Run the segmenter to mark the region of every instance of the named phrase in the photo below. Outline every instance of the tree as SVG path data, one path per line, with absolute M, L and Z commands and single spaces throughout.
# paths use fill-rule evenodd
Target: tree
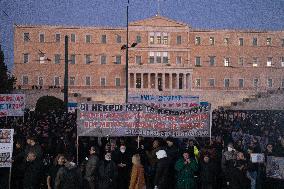
M 43 96 L 39 98 L 36 104 L 36 108 L 35 111 L 39 113 L 46 113 L 52 111 L 64 111 L 64 102 L 60 99 L 53 96 Z
M 1 48 L 1 44 L 0 47 L 0 94 L 10 93 L 13 89 L 13 87 L 16 81 L 16 78 L 10 74 L 8 74 L 8 70 L 6 65 L 4 61 L 4 54 Z

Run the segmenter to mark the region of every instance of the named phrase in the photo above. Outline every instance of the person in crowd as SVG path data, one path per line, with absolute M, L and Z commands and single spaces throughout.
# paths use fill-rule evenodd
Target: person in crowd
M 237 154 L 236 150 L 234 148 L 232 143 L 229 143 L 226 151 L 224 151 L 222 158 L 222 168 L 224 179 L 226 186 L 232 186 L 230 185 L 232 178 L 233 180 L 232 173 L 234 166 L 236 160 Z
M 84 179 L 86 180 L 86 184 L 85 188 L 90 189 L 95 189 L 95 185 L 96 181 L 95 181 L 97 169 L 99 161 L 99 149 L 95 146 L 91 146 L 89 152 L 90 155 L 89 155 L 85 168 L 85 172 Z
M 200 166 L 200 170 L 201 188 L 204 189 L 213 189 L 213 186 L 215 186 L 216 178 L 216 167 L 214 163 L 210 158 L 209 154 L 205 154 L 203 158 L 201 159 Z
M 250 188 L 252 189 L 256 189 L 257 175 L 258 175 L 257 170 L 258 172 L 258 164 L 251 161 L 251 154 L 254 153 L 254 148 L 248 148 L 247 152 L 247 156 L 246 158 L 248 163 L 247 172 L 247 177 L 249 178 L 251 186 Z
M 27 153 L 26 159 L 23 164 L 22 167 L 23 173 L 24 171 L 23 185 L 23 189 L 37 189 L 40 187 L 40 183 L 42 176 L 43 167 L 42 163 L 37 157 L 35 152 L 33 151 Z
M 47 175 L 47 185 L 48 189 L 54 189 L 55 187 L 55 179 L 57 175 L 58 170 L 62 167 L 64 166 L 65 162 L 65 155 L 61 154 L 58 154 L 56 157 L 54 162 Z
M 36 143 L 36 141 L 35 137 L 28 137 L 27 140 L 27 145 L 25 151 L 26 156 L 29 152 L 34 152 L 36 156 L 38 159 L 42 159 L 43 154 L 42 149 L 40 145 Z
M 118 189 L 127 189 L 129 185 L 130 176 L 131 164 L 131 156 L 128 151 L 128 150 L 124 144 L 122 144 L 119 149 L 121 150 L 115 155 L 117 156 L 114 157 L 112 156 L 113 161 L 116 163 L 118 170 L 118 174 L 119 176 L 117 181 L 118 183 Z
M 267 159 L 267 156 L 275 156 L 276 154 L 273 149 L 273 144 L 269 143 L 268 145 L 267 143 L 266 149 L 264 153 L 265 155 L 265 159 Z
M 73 161 L 73 157 L 71 156 L 67 156 L 66 161 L 63 167 L 60 168 L 57 173 L 55 180 L 55 189 L 81 189 L 82 187 L 82 176 L 80 168 L 76 166 L 76 165 Z
M 144 175 L 144 169 L 141 163 L 140 156 L 139 154 L 134 154 L 132 158 L 132 162 L 133 164 L 131 172 L 131 176 L 130 180 L 129 189 L 146 189 L 146 185 Z
M 24 148 L 24 141 L 20 140 L 21 139 L 16 139 L 15 144 L 15 146 L 13 151 L 12 174 L 12 178 L 10 179 L 14 180 L 12 181 L 17 180 L 17 182 L 12 182 L 11 188 L 16 189 L 21 189 L 23 185 L 22 184 L 23 176 L 24 174 L 22 169 L 21 171 L 21 165 L 24 160 L 25 160 L 25 156 L 23 148 Z
M 187 150 L 189 152 L 190 156 L 191 157 L 195 157 L 197 160 L 199 156 L 199 151 L 197 146 L 194 144 L 194 140 L 192 139 L 188 139 L 190 140 L 186 140 L 188 141 L 186 142 L 184 147 L 183 150 Z
M 158 160 L 157 162 L 155 175 L 154 180 L 154 188 L 162 189 L 166 189 L 170 186 L 168 186 L 169 166 L 169 162 L 167 156 L 167 154 L 165 150 L 160 150 L 156 152 L 156 155 Z
M 230 189 L 249 189 L 250 187 L 250 182 L 246 175 L 247 175 L 246 165 L 246 161 L 243 159 L 243 154 L 239 154 L 239 158 L 242 158 L 238 160 L 237 159 L 236 164 L 231 173 L 233 179 L 231 179 L 230 184 Z
M 194 174 L 198 169 L 198 165 L 196 161 L 194 156 L 192 157 L 190 157 L 190 151 L 189 153 L 186 149 L 182 154 L 182 157 L 176 162 L 175 167 L 176 173 L 177 171 L 176 178 L 177 178 L 176 185 L 176 189 L 195 189 L 196 185 L 194 178 Z
M 170 170 L 174 170 L 175 164 L 178 158 L 178 155 L 179 151 L 174 142 L 175 142 L 173 138 L 169 137 L 166 140 L 167 146 L 166 151 L 169 163 L 169 168 Z M 175 184 L 175 171 L 170 171 L 169 174 L 169 180 L 168 184 L 169 188 L 174 188 Z
M 116 189 L 117 187 L 117 180 L 118 174 L 117 167 L 114 161 L 112 160 L 111 159 L 111 154 L 110 152 L 106 152 L 104 158 L 99 164 L 97 174 L 97 188 L 100 189 Z

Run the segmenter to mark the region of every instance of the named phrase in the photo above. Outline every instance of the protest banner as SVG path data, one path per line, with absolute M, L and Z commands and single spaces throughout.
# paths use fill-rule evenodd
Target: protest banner
M 23 94 L 0 94 L 0 117 L 15 116 L 22 116 L 24 115 L 25 103 L 25 95 Z
M 171 95 L 165 95 L 161 96 L 145 94 L 141 95 L 130 95 L 129 98 L 128 102 L 131 103 L 136 103 L 149 105 L 157 108 L 161 108 L 180 109 L 188 109 L 199 105 L 199 96 L 195 96 Z
M 13 136 L 14 130 L 12 129 L 0 129 L 0 167 L 11 167 L 13 147 Z
M 284 179 L 284 157 L 280 157 L 268 156 L 267 159 L 266 172 L 266 176 L 271 178 L 278 179 Z
M 77 126 L 77 132 L 78 136 L 96 136 L 100 137 L 109 136 L 133 136 L 156 137 L 173 137 L 180 138 L 192 136 L 208 137 L 210 133 L 210 105 L 206 106 L 197 106 L 190 109 L 179 110 L 165 109 L 158 108 L 143 104 L 87 104 L 83 103 L 78 107 Z
M 263 153 L 253 153 L 251 154 L 250 155 L 250 159 L 252 163 L 264 163 L 265 158 Z

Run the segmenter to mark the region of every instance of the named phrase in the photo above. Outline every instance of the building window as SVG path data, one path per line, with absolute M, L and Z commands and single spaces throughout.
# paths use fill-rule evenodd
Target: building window
M 224 38 L 224 44 L 227 45 L 229 44 L 229 38 Z
M 122 39 L 120 35 L 116 35 L 116 41 L 117 43 L 121 43 L 122 41 Z
M 57 76 L 55 76 L 54 79 L 54 86 L 60 86 L 60 78 Z
M 161 36 L 162 35 L 158 34 L 157 39 L 157 44 L 161 44 L 162 42 L 161 43 L 162 38 L 161 40 Z
M 252 63 L 253 67 L 258 67 L 258 58 L 257 57 L 253 57 L 253 62 Z
M 85 84 L 86 86 L 90 86 L 91 84 L 91 77 L 90 76 L 86 76 L 85 79 Z
M 272 39 L 271 38 L 267 38 L 266 41 L 266 45 L 271 46 L 272 44 Z
M 181 64 L 182 60 L 181 56 L 177 56 L 176 59 L 176 64 Z
M 176 44 L 179 45 L 180 45 L 182 41 L 182 37 L 180 36 L 181 35 L 177 36 L 176 40 Z
M 201 79 L 199 78 L 198 77 L 195 81 L 195 87 L 201 87 Z
M 86 35 L 85 38 L 85 42 L 87 43 L 91 43 L 91 35 Z
M 76 36 L 73 32 L 73 34 L 71 34 L 71 42 L 75 43 L 76 41 Z
M 106 86 L 106 78 L 101 78 L 100 80 L 100 84 L 102 87 Z
M 210 66 L 214 66 L 215 64 L 216 57 L 214 56 L 209 56 L 209 64 Z
M 239 88 L 244 88 L 244 79 L 239 79 Z
M 86 54 L 85 57 L 85 64 L 90 64 L 91 62 L 91 55 L 90 54 Z
M 138 35 L 136 37 L 136 43 L 141 43 L 142 41 L 141 37 L 142 36 Z
M 215 87 L 215 79 L 211 79 L 213 78 L 209 79 L 209 86 L 211 87 Z
M 284 67 L 284 57 L 279 58 L 281 59 L 281 66 Z
M 140 56 L 136 56 L 135 59 L 135 63 L 138 64 L 142 64 L 142 57 Z
M 101 55 L 100 58 L 100 64 L 106 64 L 107 60 L 106 59 L 106 55 Z
M 238 64 L 241 66 L 245 65 L 244 64 L 244 58 L 243 57 L 239 57 Z
M 141 88 L 142 84 L 141 86 L 141 77 L 136 77 L 136 82 L 135 80 L 136 86 L 136 88 Z
M 115 58 L 115 64 L 121 64 L 121 55 L 117 55 Z
M 258 44 L 258 39 L 257 38 L 253 38 L 252 44 L 253 46 L 257 46 Z
M 272 65 L 272 57 L 268 57 L 267 60 L 267 67 L 271 67 Z
M 272 88 L 273 86 L 273 81 L 270 77 L 267 81 L 268 83 L 267 84 L 269 88 Z
M 61 35 L 59 34 L 55 34 L 55 42 L 59 43 L 61 39 Z
M 224 66 L 227 67 L 231 66 L 230 63 L 231 65 L 230 61 L 230 58 L 226 57 L 224 59 Z
M 149 55 L 149 63 L 152 64 L 153 64 L 155 60 L 154 57 L 154 52 L 150 52 Z
M 284 38 L 282 39 L 281 40 L 282 43 L 281 46 L 284 47 Z
M 214 45 L 215 44 L 215 40 L 214 37 L 210 37 L 209 40 L 210 45 Z
M 75 84 L 75 77 L 70 77 L 69 80 L 69 84 L 70 86 L 74 86 Z
M 45 42 L 45 38 L 44 34 L 40 34 L 39 37 L 39 41 L 40 43 L 44 43 Z
M 28 63 L 29 61 L 29 53 L 24 53 L 23 56 L 23 63 Z
M 115 78 L 115 86 L 118 87 L 121 85 L 120 82 L 120 78 Z
M 239 38 L 239 46 L 243 46 L 244 44 L 244 39 L 243 38 Z
M 54 57 L 54 63 L 56 64 L 60 64 L 61 59 L 61 55 L 59 54 L 55 54 Z
M 161 61 L 161 52 L 157 52 L 156 55 L 156 63 L 161 63 L 162 59 Z
M 195 57 L 195 66 L 201 66 L 201 58 L 199 57 Z
M 224 78 L 224 86 L 225 88 L 229 88 L 230 86 L 230 79 L 226 78 L 225 80 Z
M 201 37 L 195 37 L 195 45 L 200 45 L 201 43 Z
M 24 33 L 24 42 L 29 42 L 30 40 L 30 34 L 28 33 Z
M 163 43 L 164 45 L 168 45 L 168 38 L 167 34 L 163 34 Z
M 44 64 L 45 62 L 45 55 L 43 53 L 39 53 L 39 62 L 40 64 Z
M 43 83 L 43 77 L 38 77 L 38 84 L 39 86 L 43 86 L 44 81 Z
M 76 55 L 75 54 L 71 54 L 70 59 L 70 64 L 75 64 L 76 62 Z
M 102 35 L 101 38 L 101 43 L 106 44 L 107 43 L 107 39 L 106 35 Z
M 24 85 L 28 85 L 29 82 L 28 77 L 29 76 L 22 76 L 22 84 Z
M 168 52 L 163 52 L 163 63 L 167 64 L 168 62 Z
M 150 39 L 149 37 L 150 43 L 150 44 L 154 44 L 154 33 L 152 31 L 150 34 Z
M 253 85 L 256 89 L 257 88 L 259 84 L 259 80 L 256 78 L 254 79 L 253 80 Z

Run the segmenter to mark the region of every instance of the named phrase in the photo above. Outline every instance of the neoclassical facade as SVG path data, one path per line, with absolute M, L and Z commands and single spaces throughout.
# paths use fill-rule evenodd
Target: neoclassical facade
M 216 107 L 254 94 L 259 91 L 273 90 L 284 87 L 284 31 L 234 30 L 206 30 L 193 28 L 187 24 L 183 23 L 161 16 L 156 16 L 146 19 L 129 23 L 129 65 L 128 70 L 129 94 L 182 95 L 199 95 L 202 100 L 212 102 Z M 88 100 L 108 103 L 125 102 L 125 61 L 126 54 L 124 46 L 126 42 L 126 28 L 102 27 L 44 26 L 34 26 L 22 25 L 14 28 L 14 68 L 13 72 L 17 78 L 17 87 L 27 93 L 39 89 L 54 93 L 62 94 L 57 88 L 63 88 L 64 68 L 64 37 L 69 35 L 69 84 L 70 100 L 75 101 L 81 101 Z

